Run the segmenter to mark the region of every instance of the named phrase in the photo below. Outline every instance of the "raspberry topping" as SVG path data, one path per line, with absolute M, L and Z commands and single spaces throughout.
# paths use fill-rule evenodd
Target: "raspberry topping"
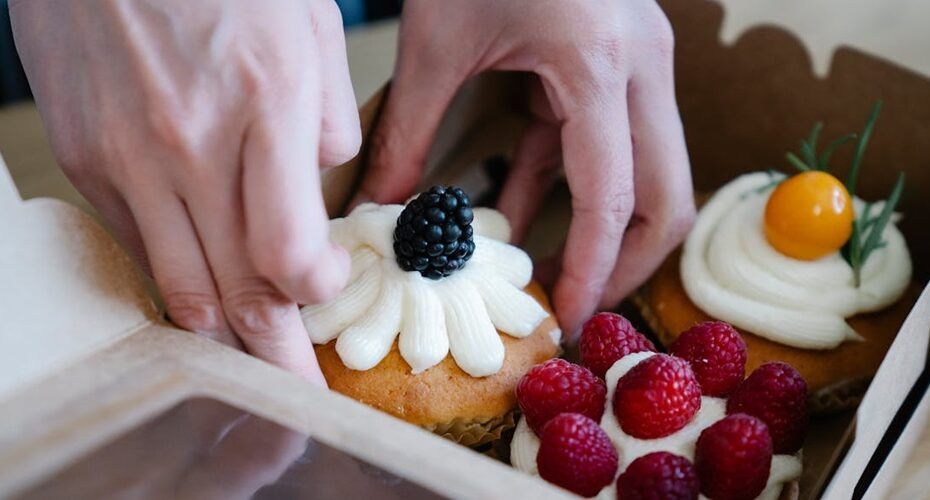
M 617 500 L 696 500 L 699 495 L 700 486 L 697 474 L 694 467 L 688 459 L 668 452 L 660 451 L 647 454 L 634 460 L 620 476 L 617 482 Z
M 464 266 L 475 250 L 472 224 L 473 214 L 468 197 L 461 188 L 455 187 L 434 186 L 408 203 L 399 216 L 394 233 L 394 248 L 399 266 L 406 271 L 419 271 L 423 277 L 438 279 L 449 275 Z
M 618 454 L 607 435 L 594 420 L 577 413 L 564 413 L 553 418 L 544 426 L 540 435 L 540 446 L 537 457 L 537 464 L 540 476 L 550 482 L 582 496 L 592 497 L 613 481 L 618 468 Z
M 800 449 L 804 440 L 808 418 L 807 403 L 807 384 L 801 375 L 791 366 L 785 363 L 776 362 L 762 365 L 754 371 L 732 394 L 727 404 L 727 413 L 744 413 L 757 417 L 767 425 L 771 436 L 775 453 L 790 454 Z
M 664 354 L 656 354 L 642 361 L 619 379 L 613 401 L 613 410 L 621 427 L 627 434 L 642 439 L 651 439 L 667 436 L 680 429 L 690 422 L 701 406 L 701 394 L 699 385 L 687 361 Z
M 684 332 L 670 347 L 670 353 L 686 360 L 690 363 L 704 395 L 722 397 L 732 392 L 744 378 L 747 352 L 745 343 L 737 331 L 726 322 L 703 322 Z
M 517 400 L 529 426 L 538 434 L 547 422 L 560 413 L 579 413 L 599 422 L 606 406 L 606 386 L 603 380 L 599 379 L 588 369 L 561 359 L 552 359 L 534 367 L 522 377 L 516 388 Z
M 696 445 L 695 465 L 703 494 L 716 500 L 738 500 L 755 498 L 762 492 L 766 485 L 770 471 L 773 451 L 772 442 L 765 423 L 755 417 L 744 414 L 735 414 L 726 417 L 707 428 L 701 434 Z
M 602 312 L 595 315 L 584 324 L 579 343 L 580 356 L 582 364 L 587 367 L 598 377 L 604 378 L 606 371 L 618 360 L 628 354 L 645 351 L 655 352 L 656 348 L 651 341 L 637 331 L 627 319 L 620 315 L 608 312 Z

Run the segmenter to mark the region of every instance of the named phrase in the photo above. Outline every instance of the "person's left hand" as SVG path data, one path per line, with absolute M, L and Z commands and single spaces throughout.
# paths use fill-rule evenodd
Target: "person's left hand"
M 512 221 L 515 241 L 522 238 L 554 181 L 553 173 L 563 161 L 572 198 L 573 216 L 552 300 L 564 331 L 576 334 L 580 325 L 598 307 L 612 307 L 647 279 L 689 230 L 695 212 L 688 159 L 674 92 L 673 73 L 673 35 L 668 21 L 654 0 L 613 1 L 475 0 L 408 0 L 404 7 L 395 77 L 382 117 L 372 140 L 371 166 L 357 201 L 402 202 L 418 184 L 435 131 L 452 98 L 465 80 L 486 70 L 526 71 L 539 77 L 528 91 L 535 119 L 527 128 L 516 148 L 512 169 L 497 206 Z

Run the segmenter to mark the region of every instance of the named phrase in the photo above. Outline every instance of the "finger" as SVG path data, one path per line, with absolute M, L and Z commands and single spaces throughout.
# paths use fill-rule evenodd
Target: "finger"
M 250 259 L 246 242 L 245 217 L 242 196 L 242 179 L 236 175 L 217 175 L 207 182 L 197 183 L 208 188 L 194 191 L 184 196 L 211 268 L 227 321 L 244 345 L 248 352 L 257 357 L 295 373 L 314 383 L 325 386 L 325 382 L 316 360 L 312 345 L 302 323 L 296 303 L 282 293 L 255 269 Z
M 133 193 L 128 196 L 146 249 L 154 278 L 162 297 L 168 318 L 180 327 L 237 348 L 241 348 L 241 344 L 232 332 L 226 321 L 217 291 L 199 241 L 182 202 L 174 193 L 167 190 L 154 189 L 148 184 L 144 193 Z
M 364 201 L 372 201 L 380 203 L 400 203 L 411 194 L 421 179 L 428 153 L 437 129 L 446 110 L 466 75 L 455 70 L 451 64 L 431 63 L 432 56 L 425 56 L 411 51 L 400 56 L 384 110 L 372 137 L 370 163 L 357 196 L 350 205 L 354 206 Z
M 602 303 L 603 307 L 612 307 L 642 284 L 658 267 L 669 253 L 684 239 L 693 222 L 695 210 L 689 162 L 680 118 L 676 104 L 670 63 L 667 68 L 638 73 L 631 81 L 629 97 L 630 123 L 634 140 L 633 151 L 636 176 L 636 211 L 635 220 L 623 241 L 623 247 Z
M 557 179 L 556 172 L 561 160 L 560 131 L 557 125 L 535 120 L 527 126 L 516 146 L 512 167 L 502 189 L 497 207 L 508 219 L 511 225 L 511 240 L 515 243 L 521 242 L 525 236 L 531 222 L 539 211 L 543 198 L 551 189 Z
M 358 153 L 361 142 L 361 135 L 358 109 L 355 98 L 347 61 L 345 39 L 342 24 L 342 19 L 338 6 L 330 0 L 312 2 L 311 13 L 319 52 L 322 93 L 322 116 L 319 143 L 319 162 L 321 166 L 332 166 L 346 163 Z
M 243 197 L 246 234 L 249 254 L 258 271 L 286 296 L 303 304 L 313 304 L 330 300 L 343 288 L 349 276 L 350 260 L 345 250 L 328 240 L 328 219 L 322 196 L 313 138 L 318 132 L 317 117 L 300 106 L 287 111 L 265 114 L 249 127 L 243 148 Z
M 582 321 L 593 313 L 604 292 L 608 277 L 616 262 L 623 234 L 632 213 L 634 201 L 631 145 L 627 115 L 625 89 L 610 89 L 587 105 L 577 108 L 577 114 L 568 116 L 562 130 L 562 145 L 567 179 L 572 196 L 572 217 L 566 242 L 561 274 L 553 291 L 555 306 L 564 331 L 576 333 Z

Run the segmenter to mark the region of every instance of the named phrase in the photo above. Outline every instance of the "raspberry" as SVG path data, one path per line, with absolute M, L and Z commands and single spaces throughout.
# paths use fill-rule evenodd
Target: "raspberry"
M 763 364 L 754 371 L 732 394 L 727 404 L 727 413 L 744 413 L 757 417 L 767 425 L 773 442 L 774 452 L 780 454 L 791 454 L 800 449 L 804 441 L 808 417 L 807 404 L 807 384 L 803 377 L 790 365 L 779 362 Z
M 538 434 L 546 423 L 558 414 L 572 412 L 581 414 L 599 422 L 606 406 L 606 384 L 591 373 L 588 369 L 561 359 L 552 359 L 534 367 L 522 377 L 516 388 L 516 394 L 519 405 L 529 426 Z
M 737 331 L 730 325 L 724 322 L 703 322 L 686 331 L 671 345 L 670 353 L 687 360 L 690 364 L 705 396 L 725 396 L 733 391 L 744 378 L 747 352 L 745 343 Z
M 707 428 L 701 433 L 696 445 L 695 465 L 703 494 L 716 500 L 741 499 L 753 499 L 763 491 L 768 479 L 773 454 L 772 441 L 765 424 L 755 417 L 744 414 L 735 414 L 726 417 Z
M 423 277 L 438 279 L 449 275 L 464 266 L 475 250 L 472 222 L 473 214 L 468 197 L 461 188 L 455 187 L 434 186 L 408 203 L 399 216 L 394 232 L 394 249 L 399 266 L 406 271 L 419 271 Z
M 694 416 L 701 406 L 701 397 L 700 388 L 689 365 L 685 360 L 662 354 L 656 354 L 640 362 L 618 380 L 613 403 L 614 412 L 622 429 L 628 434 L 641 439 L 652 439 L 666 436 L 684 427 Z
M 604 378 L 606 371 L 618 360 L 628 354 L 645 351 L 656 351 L 654 344 L 637 331 L 627 319 L 620 315 L 608 312 L 602 312 L 595 315 L 584 324 L 579 343 L 580 356 L 582 364 L 587 367 L 598 377 Z
M 537 457 L 537 465 L 540 476 L 550 482 L 582 496 L 592 497 L 613 481 L 618 468 L 618 454 L 607 435 L 594 420 L 577 413 L 564 413 L 550 420 L 543 428 L 540 437 L 540 445 Z
M 634 460 L 620 476 L 617 482 L 617 500 L 696 500 L 699 494 L 700 486 L 696 471 L 688 459 L 668 452 L 659 451 L 645 455 Z

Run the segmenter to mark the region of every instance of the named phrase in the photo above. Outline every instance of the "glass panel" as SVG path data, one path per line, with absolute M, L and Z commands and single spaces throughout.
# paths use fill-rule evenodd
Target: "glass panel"
M 175 407 L 90 454 L 25 494 L 22 498 L 205 498 L 308 499 L 363 498 L 367 500 L 390 499 L 433 499 L 441 497 L 424 488 L 284 427 L 216 401 L 207 399 L 192 399 Z

